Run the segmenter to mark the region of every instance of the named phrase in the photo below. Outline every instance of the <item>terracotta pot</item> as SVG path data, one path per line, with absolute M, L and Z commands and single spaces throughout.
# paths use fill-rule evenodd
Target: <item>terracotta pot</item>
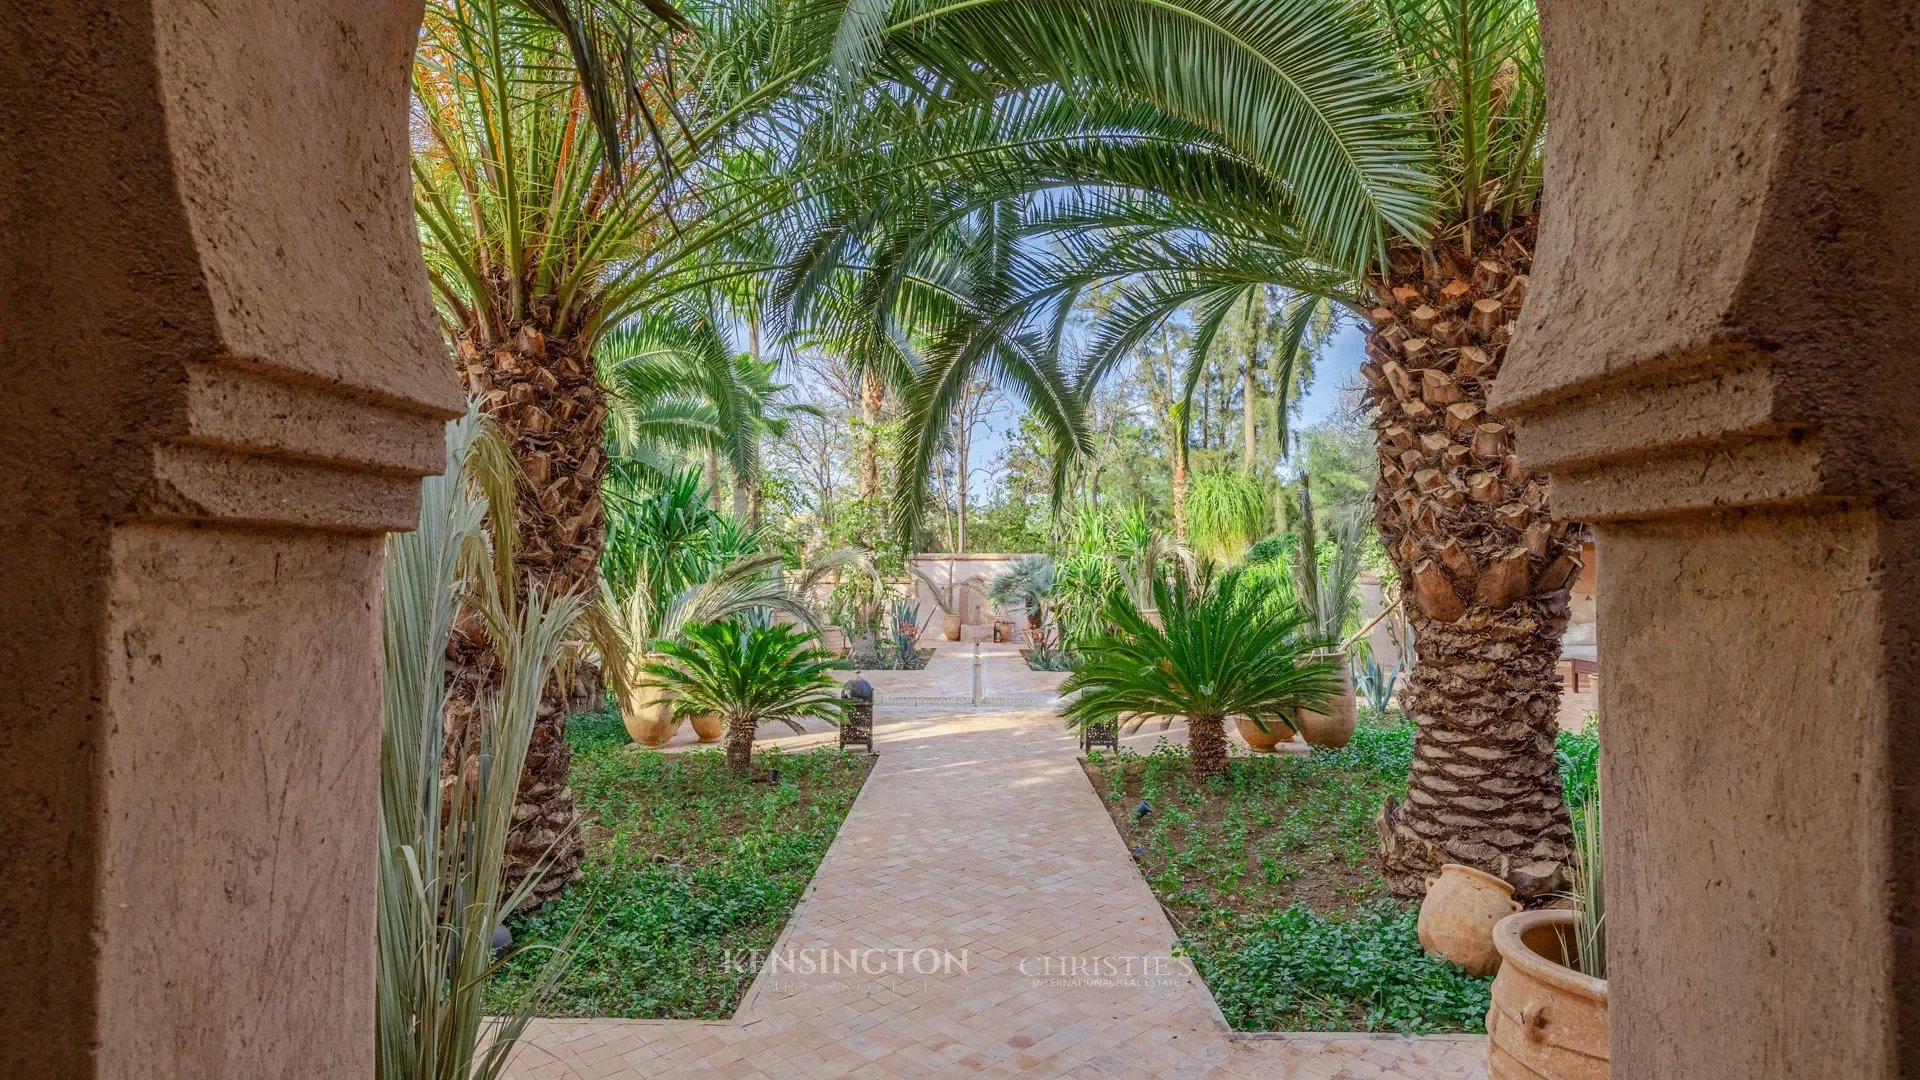
M 1350 667 L 1344 654 L 1337 653 L 1315 658 L 1333 660 L 1339 668 L 1338 688 L 1325 705 L 1328 711 L 1322 712 L 1305 708 L 1295 709 L 1301 733 L 1306 742 L 1314 746 L 1335 749 L 1343 747 L 1350 741 L 1356 725 L 1356 700 Z
M 1271 754 L 1279 744 L 1297 739 L 1297 733 L 1277 717 L 1268 720 L 1265 732 L 1248 718 L 1236 716 L 1235 722 L 1238 732 L 1252 751 Z
M 715 713 L 702 713 L 691 716 L 689 722 L 700 743 L 714 743 L 719 741 L 724 733 L 725 725 L 723 717 Z
M 839 653 L 844 651 L 846 647 L 846 636 L 844 630 L 836 625 L 829 625 L 822 628 L 819 634 L 820 647 L 832 653 Z
M 632 703 L 623 703 L 622 714 L 623 722 L 632 740 L 645 747 L 656 748 L 664 746 L 678 730 L 680 722 L 673 718 L 672 707 L 675 695 L 671 690 L 652 684 L 644 684 L 636 689 Z
M 993 624 L 995 642 L 1010 642 L 1012 639 L 1013 623 L 1011 619 L 1001 618 L 995 620 Z
M 1428 953 L 1456 963 L 1468 973 L 1480 978 L 1492 974 L 1500 967 L 1500 956 L 1493 944 L 1494 925 L 1524 906 L 1512 898 L 1513 888 L 1508 882 L 1475 868 L 1457 864 L 1443 864 L 1439 877 L 1427 879 L 1427 893 L 1420 907 L 1417 928 L 1419 942 Z
M 962 630 L 962 617 L 958 614 L 948 614 L 943 617 L 943 635 L 947 641 L 959 641 Z
M 1494 927 L 1493 942 L 1503 961 L 1492 988 L 1492 1003 L 1487 1018 L 1488 1080 L 1605 1080 L 1609 1075 L 1608 982 L 1581 973 L 1566 962 L 1575 940 L 1576 915 L 1569 910 L 1540 910 L 1510 915 Z

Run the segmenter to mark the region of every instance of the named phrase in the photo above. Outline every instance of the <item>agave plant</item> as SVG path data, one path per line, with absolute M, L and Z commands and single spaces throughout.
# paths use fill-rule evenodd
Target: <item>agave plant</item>
M 1391 708 L 1400 670 L 1397 664 L 1390 669 L 1383 669 L 1369 649 L 1354 657 L 1354 680 L 1356 689 L 1375 713 L 1383 713 Z
M 1191 579 L 1180 569 L 1154 581 L 1152 591 L 1162 626 L 1150 620 L 1123 590 L 1112 593 L 1104 610 L 1105 619 L 1114 629 L 1087 644 L 1081 664 L 1060 688 L 1063 695 L 1078 693 L 1063 712 L 1071 729 L 1119 722 L 1137 728 L 1149 718 L 1186 718 L 1193 772 L 1199 780 L 1225 773 L 1227 765 L 1226 720 L 1243 716 L 1264 727 L 1268 715 L 1288 715 L 1298 706 L 1321 707 L 1338 686 L 1336 665 L 1312 657 L 1327 644 L 1311 635 L 1308 617 L 1297 611 L 1276 618 L 1268 612 L 1259 591 L 1240 573 Z
M 553 596 L 537 584 L 516 598 L 509 559 L 498 555 L 513 530 L 511 501 L 492 503 L 493 545 L 487 536 L 488 501 L 480 495 L 470 464 L 500 447 L 481 419 L 471 415 L 447 427 L 448 473 L 423 482 L 420 528 L 388 538 L 384 584 L 380 817 L 377 909 L 376 1076 L 382 1080 L 489 1080 L 502 1074 L 513 1047 L 566 965 L 566 941 L 553 950 L 533 988 L 514 1008 L 487 1018 L 481 1004 L 487 979 L 494 968 L 493 935 L 502 918 L 530 896 L 550 866 L 544 858 L 515 883 L 506 880 L 504 862 L 520 778 L 542 693 L 567 649 L 583 605 L 577 596 Z M 503 669 L 495 691 L 479 700 L 471 744 L 457 743 L 447 783 L 441 781 L 446 654 L 457 602 L 479 619 Z
M 760 724 L 777 720 L 802 733 L 801 719 L 813 718 L 839 723 L 847 704 L 830 672 L 831 659 L 826 652 L 808 647 L 808 637 L 785 625 L 755 626 L 733 620 L 687 626 L 679 639 L 660 642 L 661 659 L 646 664 L 645 673 L 674 694 L 676 715 L 719 714 L 725 722 L 728 771 L 740 779 L 750 777 L 752 748 Z

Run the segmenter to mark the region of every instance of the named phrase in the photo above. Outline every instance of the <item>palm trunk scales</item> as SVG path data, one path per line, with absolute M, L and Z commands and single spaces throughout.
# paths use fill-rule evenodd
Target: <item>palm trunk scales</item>
M 1462 863 L 1505 877 L 1523 898 L 1537 898 L 1566 887 L 1573 836 L 1554 754 L 1560 689 L 1556 666 L 1568 614 L 1568 589 L 1580 570 L 1579 528 L 1552 520 L 1547 477 L 1523 470 L 1513 455 L 1510 427 L 1485 409 L 1527 287 L 1533 236 L 1530 222 L 1470 257 L 1459 248 L 1396 251 L 1387 274 L 1376 280 L 1365 375 L 1381 463 L 1374 499 L 1381 540 L 1399 575 L 1418 654 L 1402 698 L 1418 727 L 1408 797 L 1389 801 L 1379 818 L 1384 876 L 1394 894 L 1416 897 L 1442 862 Z
M 578 354 L 567 340 L 532 322 L 524 322 L 501 341 L 482 341 L 469 334 L 455 342 L 461 376 L 468 393 L 479 400 L 504 436 L 521 475 L 516 498 L 516 593 L 523 598 L 536 581 L 553 594 L 595 590 L 605 532 L 600 490 L 604 470 L 603 427 L 607 410 L 589 358 Z M 512 816 L 513 826 L 505 855 L 504 888 L 511 891 L 543 859 L 551 860 L 532 896 L 533 905 L 550 901 L 580 876 L 583 847 L 573 795 L 567 783 L 572 754 L 565 725 L 575 703 L 571 688 L 551 684 L 544 690 Z M 497 688 L 501 670 L 481 625 L 469 617 L 459 620 L 449 645 L 449 690 L 445 763 L 450 765 L 459 748 L 475 742 L 476 700 Z

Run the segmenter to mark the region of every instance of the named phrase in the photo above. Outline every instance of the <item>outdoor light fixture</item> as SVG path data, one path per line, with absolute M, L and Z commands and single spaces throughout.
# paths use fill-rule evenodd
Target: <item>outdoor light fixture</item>
M 873 753 L 873 686 L 857 672 L 845 685 L 841 696 L 853 702 L 844 717 L 839 734 L 839 747 L 844 750 L 853 744 L 863 744 L 868 753 Z
M 1118 720 L 1108 720 L 1103 722 L 1091 722 L 1082 726 L 1080 743 L 1083 752 L 1090 751 L 1097 746 L 1106 747 L 1117 755 L 1119 751 Z

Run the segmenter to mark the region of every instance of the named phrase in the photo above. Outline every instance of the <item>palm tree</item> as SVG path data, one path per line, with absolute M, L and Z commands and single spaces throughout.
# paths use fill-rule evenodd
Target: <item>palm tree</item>
M 680 641 L 662 641 L 658 647 L 664 658 L 646 665 L 646 673 L 676 695 L 674 709 L 679 715 L 719 714 L 725 722 L 727 766 L 731 774 L 743 780 L 751 775 L 751 753 L 759 724 L 777 720 L 802 733 L 801 719 L 816 718 L 838 723 L 847 704 L 830 672 L 831 659 L 828 653 L 808 647 L 809 638 L 786 625 L 754 626 L 740 619 L 686 626 Z
M 1056 581 L 1054 561 L 1047 556 L 1035 554 L 1021 557 L 987 580 L 983 590 L 986 598 L 994 607 L 1011 615 L 1016 609 L 1024 613 L 1030 629 L 1037 631 L 1042 627 L 1050 605 L 1055 596 Z
M 774 379 L 778 364 L 759 360 L 755 350 L 737 351 L 714 303 L 664 303 L 607 332 L 598 350 L 600 378 L 611 394 L 609 451 L 616 467 L 629 463 L 642 473 L 661 474 L 660 451 L 689 451 L 707 456 L 707 485 L 714 507 L 720 506 L 719 471 L 723 460 L 732 478 L 733 516 L 752 522 L 758 514 L 763 441 L 784 436 L 795 416 L 816 411 L 812 406 L 788 404 L 781 397 L 788 387 Z
M 416 212 L 434 298 L 463 383 L 505 436 L 520 475 L 512 549 L 518 590 L 539 586 L 555 594 L 593 594 L 606 530 L 600 482 L 608 469 L 607 402 L 596 353 L 608 331 L 682 297 L 752 272 L 752 256 L 729 245 L 761 222 L 776 188 L 711 165 L 760 135 L 782 104 L 779 87 L 766 86 L 766 39 L 778 26 L 771 7 L 738 17 L 698 3 L 699 31 L 663 0 L 435 0 L 427 9 L 413 73 L 413 167 Z M 533 899 L 544 903 L 577 876 L 581 849 L 567 774 L 571 755 L 563 733 L 573 696 L 555 687 L 544 700 L 528 754 L 507 879 L 513 883 L 557 842 L 562 851 Z M 501 677 L 489 643 L 473 619 L 458 625 L 450 656 L 449 751 L 470 741 L 475 705 Z M 687 388 L 693 401 L 645 401 L 653 412 L 627 429 L 663 434 L 668 449 L 694 434 L 702 392 L 732 372 Z
M 1382 814 L 1383 870 L 1393 891 L 1414 896 L 1439 861 L 1458 861 L 1507 876 L 1527 898 L 1561 887 L 1573 836 L 1552 755 L 1559 683 L 1554 669 L 1579 555 L 1573 527 L 1553 521 L 1546 478 L 1517 465 L 1507 425 L 1485 407 L 1527 287 L 1539 195 L 1545 104 L 1533 0 L 1366 0 L 1352 5 L 1286 0 L 1168 0 L 1147 13 L 1125 4 L 1088 4 L 1078 14 L 1029 3 L 1042 28 L 988 4 L 998 35 L 970 61 L 994 76 L 1025 63 L 1052 81 L 1006 79 L 988 105 L 975 100 L 873 109 L 873 122 L 894 127 L 872 153 L 887 162 L 888 187 L 836 210 L 842 235 L 893 237 L 890 247 L 844 241 L 876 279 L 916 274 L 956 223 L 1011 203 L 1018 208 L 1001 283 L 972 290 L 999 303 L 975 304 L 924 367 L 906 409 L 923 444 L 937 436 L 929 423 L 977 364 L 1039 371 L 1057 355 L 1066 310 L 1085 291 L 1123 289 L 1078 359 L 1075 396 L 1057 405 L 1061 472 L 1085 444 L 1070 438 L 1081 402 L 1121 360 L 1179 310 L 1193 311 L 1193 368 L 1248 287 L 1275 286 L 1339 305 L 1368 325 L 1367 377 L 1381 467 L 1374 500 L 1376 523 L 1409 605 L 1419 653 L 1404 698 L 1421 731 L 1407 798 Z M 896 519 L 919 506 L 919 471 L 899 478 Z M 1086 27 L 1127 8 L 1120 37 L 1100 41 Z M 964 83 L 959 56 L 940 51 L 923 66 Z M 1128 65 L 1152 56 L 1171 82 L 1154 84 Z M 1159 28 L 1151 43 L 1123 36 Z
M 1183 571 L 1153 580 L 1152 591 L 1162 626 L 1151 621 L 1122 589 L 1110 595 L 1102 614 L 1112 629 L 1083 646 L 1081 665 L 1061 687 L 1062 695 L 1079 693 L 1063 712 L 1071 728 L 1127 721 L 1137 727 L 1149 717 L 1186 718 L 1192 769 L 1197 780 L 1225 774 L 1227 764 L 1226 720 L 1243 716 L 1264 727 L 1267 715 L 1288 714 L 1297 706 L 1320 706 L 1336 688 L 1336 665 L 1309 657 L 1327 644 L 1306 635 L 1307 618 L 1297 610 L 1273 616 L 1259 589 L 1238 573 L 1192 579 Z

